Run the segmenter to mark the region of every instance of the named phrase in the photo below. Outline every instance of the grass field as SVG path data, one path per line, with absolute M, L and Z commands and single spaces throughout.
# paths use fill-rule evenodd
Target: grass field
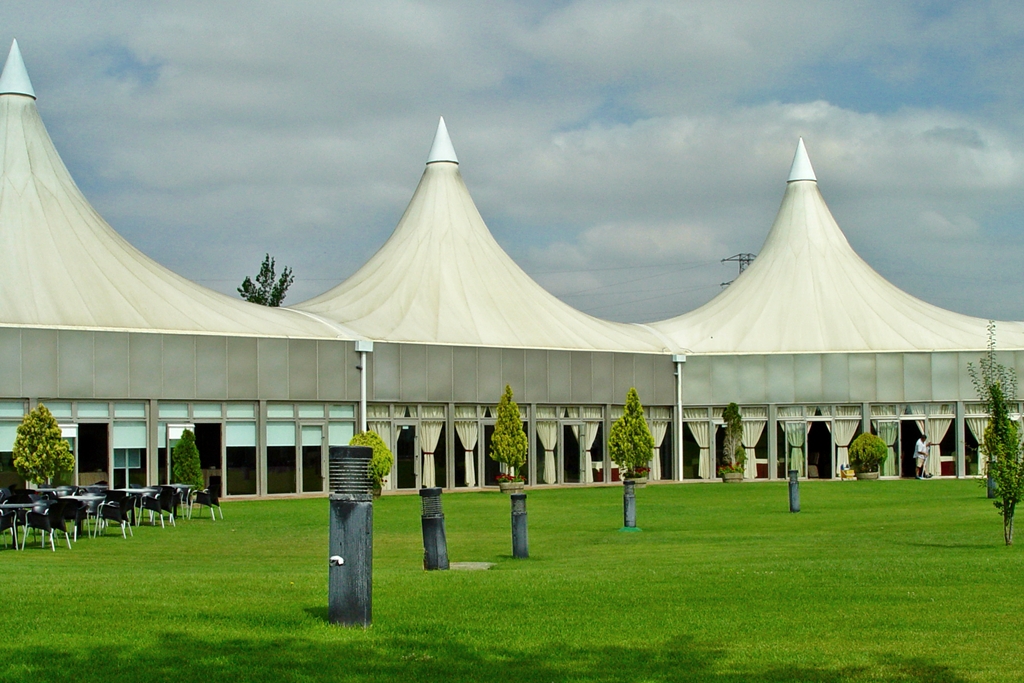
M 371 629 L 344 629 L 325 624 L 328 502 L 323 499 L 225 503 L 225 521 L 191 520 L 174 529 L 140 528 L 128 542 L 117 536 L 80 540 L 73 549 L 0 551 L 4 575 L 0 681 L 416 681 L 1019 681 L 1024 679 L 1024 551 L 1003 546 L 998 514 L 974 481 L 802 483 L 802 513 L 788 514 L 785 484 L 651 486 L 638 492 L 640 534 L 621 534 L 621 488 L 564 489 L 529 492 L 531 560 L 510 559 L 509 499 L 495 492 L 444 496 L 450 559 L 496 562 L 489 572 L 423 572 L 418 496 L 388 496 L 375 503 L 374 624 Z

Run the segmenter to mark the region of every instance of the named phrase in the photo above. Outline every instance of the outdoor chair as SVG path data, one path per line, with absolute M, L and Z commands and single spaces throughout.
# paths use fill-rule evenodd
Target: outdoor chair
M 5 531 L 10 531 L 12 535 L 12 548 L 18 549 L 17 526 L 17 518 L 16 511 L 11 510 L 0 511 L 0 535 Z
M 165 528 L 164 517 L 164 512 L 169 513 L 170 519 L 172 526 L 176 526 L 173 509 L 173 495 L 168 491 L 162 488 L 158 494 L 145 496 L 141 498 L 141 506 L 143 512 L 148 511 L 151 523 L 155 526 L 155 517 L 159 516 L 162 528 Z
M 45 548 L 46 534 L 49 533 L 51 548 L 55 553 L 54 532 L 59 531 L 65 535 L 69 550 L 71 547 L 71 540 L 65 526 L 64 515 L 65 501 L 39 501 L 28 513 L 26 517 L 25 531 L 22 541 L 23 551 L 27 543 L 28 529 L 36 529 L 42 532 L 42 547 Z
M 206 506 L 211 510 L 211 518 L 216 522 L 216 517 L 214 513 L 214 507 L 220 512 L 221 519 L 223 519 L 223 514 L 222 509 L 219 503 L 219 496 L 211 489 L 206 489 L 196 493 L 195 499 L 193 505 Z
M 84 501 L 66 501 L 66 505 L 64 509 L 64 518 L 65 522 L 72 522 L 74 526 L 74 539 L 77 543 L 77 538 L 78 528 L 86 522 L 89 516 L 89 505 Z
M 124 492 L 108 492 L 107 497 L 98 507 L 97 511 L 100 528 L 105 534 L 107 522 L 112 521 L 116 522 L 120 525 L 123 537 L 127 539 L 125 528 L 134 536 L 131 526 L 131 516 L 134 510 L 134 497 L 125 495 Z
M 19 504 L 35 503 L 41 500 L 41 498 L 38 494 L 32 493 L 28 493 L 27 490 L 20 490 L 13 493 L 7 502 Z
M 12 492 L 8 489 L 4 488 L 0 488 L 0 503 L 6 502 L 12 495 Z

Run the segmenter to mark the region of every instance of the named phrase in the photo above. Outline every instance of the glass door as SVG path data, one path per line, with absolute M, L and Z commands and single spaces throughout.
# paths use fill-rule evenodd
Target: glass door
M 302 492 L 323 492 L 325 481 L 323 471 L 323 429 L 321 425 L 301 425 L 301 448 Z
M 397 433 L 395 454 L 396 458 L 396 483 L 398 489 L 414 489 L 419 487 L 419 452 L 417 434 L 417 429 L 415 423 L 396 424 Z
M 582 462 L 584 453 L 581 447 L 580 439 L 582 423 L 563 423 L 562 427 L 561 452 L 561 467 L 563 475 L 563 481 L 567 483 L 580 483 L 584 474 L 584 468 Z

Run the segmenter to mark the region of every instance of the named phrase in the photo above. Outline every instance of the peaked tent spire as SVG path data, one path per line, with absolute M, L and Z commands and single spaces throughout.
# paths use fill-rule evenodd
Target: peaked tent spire
M 816 177 L 807 153 L 802 137 L 800 136 L 792 164 L 788 182 L 807 180 L 816 181 Z
M 16 39 L 14 39 L 0 79 L 0 95 L 9 94 L 27 95 L 34 99 L 36 96 L 30 80 Z
M 459 163 L 451 140 L 446 127 L 443 117 L 440 117 L 437 129 L 426 163 L 443 162 Z

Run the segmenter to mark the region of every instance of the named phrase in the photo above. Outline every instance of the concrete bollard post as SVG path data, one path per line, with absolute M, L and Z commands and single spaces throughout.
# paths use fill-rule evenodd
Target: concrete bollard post
M 445 520 L 441 503 L 442 488 L 437 487 L 420 489 L 422 516 L 422 530 L 424 550 L 424 570 L 445 570 L 449 569 L 446 541 Z
M 528 545 L 526 499 L 526 493 L 515 493 L 510 496 L 511 500 L 512 546 L 513 558 L 524 559 L 529 558 Z
M 799 473 L 798 470 L 789 470 L 789 500 L 790 512 L 795 513 L 800 512 L 799 486 L 798 477 Z
M 332 492 L 330 496 L 328 619 L 332 623 L 349 626 L 369 626 L 372 621 L 372 547 L 373 507 L 371 490 L 372 484 L 368 476 L 368 467 L 372 452 L 370 447 L 346 446 L 330 448 L 329 479 Z
M 623 496 L 624 518 L 624 528 L 631 529 L 636 529 L 636 509 L 635 486 L 635 482 L 630 480 L 624 481 Z

